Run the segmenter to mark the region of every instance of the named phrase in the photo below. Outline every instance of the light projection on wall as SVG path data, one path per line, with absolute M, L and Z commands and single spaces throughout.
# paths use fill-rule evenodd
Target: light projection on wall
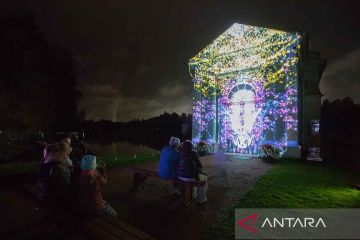
M 289 147 L 297 145 L 297 73 L 298 53 L 300 49 L 301 34 L 239 24 L 234 24 L 207 47 L 190 60 L 189 67 L 193 80 L 194 88 L 193 111 L 193 142 L 204 140 L 211 144 L 217 144 L 219 148 L 225 152 L 248 154 L 256 154 L 260 145 L 267 143 L 280 148 L 283 154 Z

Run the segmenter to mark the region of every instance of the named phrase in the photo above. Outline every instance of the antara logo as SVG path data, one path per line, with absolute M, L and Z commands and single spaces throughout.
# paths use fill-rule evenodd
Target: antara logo
M 239 220 L 238 219 L 238 224 L 242 227 L 251 232 L 256 233 L 257 233 L 257 229 L 253 228 L 256 224 L 257 216 L 257 214 L 252 214 L 254 215 L 251 215 L 243 219 Z M 245 222 L 249 221 L 250 220 L 252 221 L 252 225 L 251 227 L 247 225 L 245 225 Z
M 273 218 L 272 221 L 268 218 L 265 219 L 261 227 L 264 228 L 265 226 L 269 226 L 271 228 L 279 227 L 284 228 L 293 228 L 298 227 L 305 228 L 309 227 L 314 228 L 321 227 L 326 228 L 326 225 L 322 218 L 316 219 L 309 217 L 302 218 L 298 218 L 286 217 L 287 218 L 283 218 L 277 219 L 279 218 Z
M 307 227 L 314 228 L 321 227 L 326 228 L 326 225 L 323 219 L 321 218 L 316 219 L 311 217 L 299 218 L 286 217 L 284 218 L 269 218 L 267 217 L 263 222 L 261 225 L 261 228 L 269 227 L 272 228 L 294 228 L 298 227 L 303 228 L 309 228 Z M 258 233 L 258 230 L 255 228 L 258 215 L 259 214 L 253 214 L 236 222 L 241 226 L 239 227 L 241 227 L 252 233 Z M 250 221 L 250 225 L 244 224 L 249 221 Z

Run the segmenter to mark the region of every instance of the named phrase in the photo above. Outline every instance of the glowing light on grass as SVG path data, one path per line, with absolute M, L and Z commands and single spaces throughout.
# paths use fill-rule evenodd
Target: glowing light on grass
M 280 148 L 284 152 L 289 144 L 297 141 L 297 72 L 298 52 L 300 48 L 300 35 L 296 33 L 291 33 L 270 29 L 239 24 L 235 24 L 193 58 L 190 60 L 189 67 L 193 79 L 194 89 L 193 114 L 193 141 L 205 140 L 209 143 L 216 143 L 226 152 L 253 154 L 257 153 L 259 146 L 264 143 L 270 143 Z

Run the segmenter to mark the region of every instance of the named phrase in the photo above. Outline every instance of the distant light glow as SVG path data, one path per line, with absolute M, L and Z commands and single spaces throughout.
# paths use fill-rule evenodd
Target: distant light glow
M 205 140 L 209 143 L 217 143 L 222 151 L 249 154 L 255 154 L 261 144 L 269 143 L 278 147 L 284 152 L 289 145 L 297 141 L 297 73 L 298 52 L 300 48 L 300 35 L 296 33 L 289 33 L 276 30 L 239 24 L 235 24 L 189 61 L 189 66 L 194 85 L 193 116 L 193 141 Z

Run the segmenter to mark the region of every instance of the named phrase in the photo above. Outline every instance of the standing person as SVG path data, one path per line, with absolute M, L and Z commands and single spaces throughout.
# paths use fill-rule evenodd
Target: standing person
M 78 196 L 79 204 L 85 212 L 91 215 L 99 216 L 104 215 L 115 217 L 117 217 L 117 212 L 103 199 L 102 190 L 102 186 L 106 183 L 107 179 L 105 169 L 105 165 L 97 169 L 97 164 L 96 157 L 91 155 L 87 155 L 82 158 L 81 163 L 81 170 L 78 181 L 79 185 L 78 190 Z
M 160 155 L 160 159 L 158 169 L 158 174 L 161 178 L 168 179 L 176 179 L 176 170 L 178 166 L 180 159 L 180 154 L 178 150 L 177 150 L 180 145 L 180 139 L 175 137 L 171 137 L 169 141 L 169 145 L 164 146 L 161 151 Z M 181 195 L 181 190 L 180 192 L 179 187 L 174 181 L 174 192 L 179 195 Z
M 70 157 L 72 151 L 71 144 L 71 139 L 69 135 L 64 134 L 62 135 L 58 138 L 58 142 L 60 142 L 68 145 L 69 147 L 70 152 L 69 153 L 67 156 L 67 160 L 66 158 L 65 163 L 67 165 L 71 172 L 73 172 L 74 168 L 74 166 L 73 162 Z
M 57 142 L 59 143 L 49 145 L 45 148 L 43 161 L 40 166 L 38 173 L 38 192 L 37 197 L 38 201 L 44 204 L 54 206 L 63 206 L 68 204 L 70 200 L 69 188 L 70 180 L 70 171 L 66 164 L 66 160 L 71 150 L 68 144 L 61 142 Z
M 85 155 L 89 154 L 87 149 L 85 145 L 79 138 L 78 134 L 76 133 L 71 133 L 70 136 L 72 151 L 70 157 L 73 162 L 74 166 L 74 175 L 77 175 L 81 170 L 80 163 L 81 165 L 81 160 Z
M 202 181 L 206 181 L 204 185 L 197 187 L 197 201 L 200 203 L 205 203 L 207 200 L 206 193 L 207 193 L 207 179 L 206 175 L 203 171 L 203 167 L 200 161 L 198 154 L 193 149 L 193 143 L 189 140 L 187 140 L 182 143 L 181 153 L 181 157 L 177 171 L 177 175 L 180 180 L 188 182 L 200 180 Z

